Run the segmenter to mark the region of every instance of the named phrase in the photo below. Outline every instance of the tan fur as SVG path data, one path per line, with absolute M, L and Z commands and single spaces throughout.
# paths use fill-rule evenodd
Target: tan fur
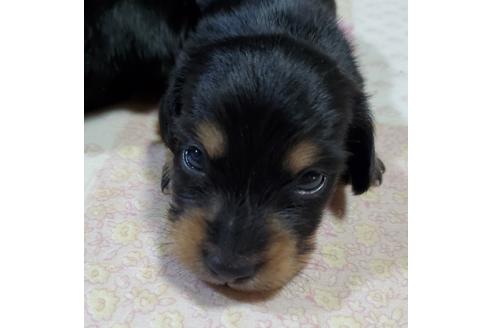
M 319 148 L 314 144 L 308 141 L 303 141 L 294 146 L 288 153 L 285 162 L 285 167 L 289 170 L 294 174 L 296 174 L 315 163 L 319 155 Z
M 337 183 L 334 190 L 332 195 L 327 204 L 327 208 L 335 215 L 335 217 L 340 219 L 344 217 L 346 213 L 346 208 L 347 204 L 346 197 L 346 186 L 341 183 Z
M 268 248 L 264 256 L 265 264 L 255 276 L 253 279 L 243 284 L 232 284 L 231 287 L 237 289 L 247 291 L 269 291 L 277 289 L 281 287 L 290 280 L 303 268 L 307 261 L 309 255 L 298 255 L 297 240 L 276 218 L 272 218 L 270 225 L 271 240 Z
M 209 272 L 204 266 L 202 258 L 202 250 L 206 236 L 206 222 L 210 217 L 214 216 L 210 209 L 193 209 L 177 217 L 173 223 L 168 237 L 173 241 L 173 252 L 178 258 L 182 264 L 203 280 L 212 283 L 219 283 Z
M 271 238 L 268 248 L 262 257 L 265 263 L 259 271 L 252 279 L 243 283 L 233 284 L 228 284 L 231 288 L 244 291 L 272 291 L 281 287 L 298 273 L 303 268 L 307 261 L 309 255 L 298 255 L 297 240 L 275 217 L 270 220 L 270 228 Z M 210 212 L 203 209 L 195 209 L 180 216 L 173 224 L 170 236 L 174 240 L 175 253 L 183 264 L 203 280 L 215 284 L 220 283 L 212 276 L 204 266 L 201 256 L 201 251 L 205 241 L 206 233 L 206 221 L 209 220 Z
M 295 274 L 299 269 L 299 264 L 297 260 L 297 242 L 293 236 L 278 224 L 272 224 L 273 228 L 272 231 L 273 237 L 266 255 L 268 261 L 263 269 L 258 274 L 258 279 L 262 285 L 274 288 L 281 286 Z
M 225 136 L 221 128 L 217 124 L 209 122 L 204 122 L 199 125 L 196 132 L 199 140 L 211 158 L 216 158 L 224 155 L 225 151 Z
M 204 219 L 205 215 L 204 211 L 200 209 L 195 209 L 188 213 L 186 213 L 178 218 L 176 222 L 174 222 L 170 236 L 174 241 L 175 253 L 184 265 L 192 269 L 196 269 L 200 262 L 200 254 L 199 250 L 201 247 L 206 235 L 206 224 Z

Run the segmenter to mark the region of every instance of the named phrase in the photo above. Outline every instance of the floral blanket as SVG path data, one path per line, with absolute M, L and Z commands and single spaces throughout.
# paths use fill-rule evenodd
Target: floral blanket
M 160 192 L 160 178 L 165 152 L 155 132 L 157 116 L 155 109 L 144 112 L 132 112 L 121 109 L 86 118 L 85 157 L 86 175 L 85 196 L 85 327 L 262 327 L 407 327 L 407 168 L 406 81 L 406 33 L 401 41 L 402 29 L 406 29 L 406 2 L 387 0 L 353 0 L 354 39 L 361 54 L 361 65 L 368 79 L 368 91 L 374 96 L 371 100 L 377 122 L 377 149 L 387 168 L 382 185 L 361 196 L 351 196 L 349 189 L 340 192 L 336 212 L 327 210 L 317 236 L 317 248 L 306 268 L 284 288 L 270 297 L 238 294 L 212 288 L 181 267 L 169 252 L 165 238 L 167 197 Z M 376 6 L 382 6 L 391 14 L 379 16 Z M 393 18 L 405 15 L 398 23 Z

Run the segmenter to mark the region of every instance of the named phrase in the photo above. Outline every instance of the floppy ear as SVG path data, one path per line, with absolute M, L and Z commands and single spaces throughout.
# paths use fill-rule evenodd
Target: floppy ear
M 346 141 L 346 149 L 349 154 L 347 161 L 347 170 L 344 177 L 346 183 L 350 183 L 354 194 L 361 194 L 368 190 L 371 185 L 378 185 L 382 183 L 382 176 L 385 170 L 384 164 L 377 157 L 375 152 L 373 123 L 366 96 L 361 92 L 357 92 L 353 104 L 353 116 L 350 124 Z

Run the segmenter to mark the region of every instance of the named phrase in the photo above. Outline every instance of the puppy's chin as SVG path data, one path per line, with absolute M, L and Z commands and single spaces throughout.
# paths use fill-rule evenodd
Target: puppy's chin
M 295 270 L 288 272 L 283 273 L 279 272 L 266 273 L 262 274 L 261 272 L 256 276 L 246 281 L 239 283 L 232 283 L 226 285 L 235 290 L 246 292 L 267 292 L 274 291 L 280 289 L 286 285 L 291 279 L 295 277 L 304 266 L 303 262 L 298 264 L 300 264 Z M 278 278 L 273 278 L 271 277 L 276 274 L 278 274 Z
M 295 270 L 287 272 L 281 272 L 276 270 L 271 272 L 259 271 L 257 275 L 247 280 L 238 283 L 232 282 L 225 282 L 217 279 L 207 273 L 205 268 L 202 268 L 197 271 L 196 266 L 193 270 L 194 273 L 198 278 L 207 283 L 216 286 L 225 286 L 236 291 L 247 292 L 269 292 L 277 290 L 283 287 L 302 270 L 305 265 L 305 261 L 300 261 L 295 266 Z

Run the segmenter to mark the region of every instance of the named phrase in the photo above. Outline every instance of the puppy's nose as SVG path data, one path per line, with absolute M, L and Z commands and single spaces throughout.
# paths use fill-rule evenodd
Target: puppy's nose
M 255 265 L 250 264 L 246 263 L 240 263 L 229 258 L 224 257 L 216 254 L 205 255 L 205 263 L 209 270 L 220 280 L 227 282 L 236 282 L 244 280 L 250 278 L 254 275 L 255 271 Z

